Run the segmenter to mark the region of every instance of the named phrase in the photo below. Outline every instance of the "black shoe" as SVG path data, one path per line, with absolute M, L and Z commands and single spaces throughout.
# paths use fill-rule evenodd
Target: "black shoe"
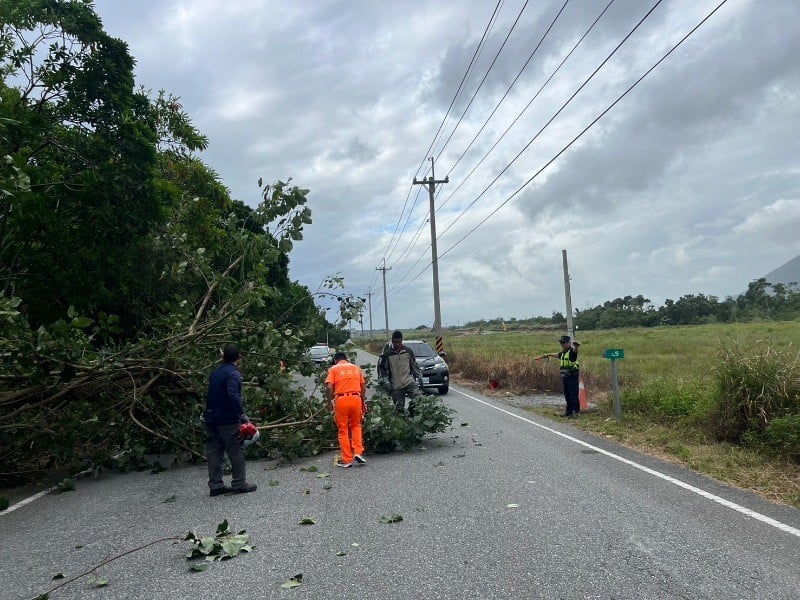
M 245 484 L 241 487 L 232 489 L 232 493 L 239 494 L 253 492 L 257 490 L 257 484 Z
M 359 465 L 364 465 L 368 462 L 367 461 L 362 455 L 356 454 L 354 456 L 354 462 Z
M 229 493 L 233 491 L 230 487 L 224 486 L 223 487 L 211 489 L 209 495 L 212 497 Z
M 561 414 L 558 416 L 565 418 L 571 418 L 573 415 L 573 413 L 563 413 L 565 414 Z

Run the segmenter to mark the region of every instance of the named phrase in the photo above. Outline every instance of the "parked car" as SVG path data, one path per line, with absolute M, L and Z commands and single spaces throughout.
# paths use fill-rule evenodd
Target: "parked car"
M 317 367 L 327 369 L 330 365 L 332 361 L 332 353 L 329 347 L 325 344 L 318 344 L 311 347 L 307 352 L 307 356 L 314 362 Z
M 413 352 L 422 375 L 421 387 L 424 392 L 434 388 L 442 395 L 447 394 L 449 390 L 449 368 L 443 357 L 437 354 L 433 347 L 425 341 L 419 340 L 403 340 L 403 344 L 409 348 Z

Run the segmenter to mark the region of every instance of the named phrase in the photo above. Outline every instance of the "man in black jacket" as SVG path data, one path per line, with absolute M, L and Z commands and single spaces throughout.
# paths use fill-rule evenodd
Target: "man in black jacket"
M 206 445 L 209 479 L 210 496 L 216 496 L 227 493 L 246 493 L 255 491 L 257 486 L 246 482 L 244 443 L 238 436 L 240 424 L 251 421 L 244 412 L 241 393 L 242 378 L 238 367 L 241 361 L 241 354 L 236 346 L 230 345 L 223 350 L 223 363 L 210 375 L 205 415 L 205 421 L 207 436 Z M 231 463 L 232 479 L 230 487 L 225 486 L 222 477 L 224 457 L 226 453 Z

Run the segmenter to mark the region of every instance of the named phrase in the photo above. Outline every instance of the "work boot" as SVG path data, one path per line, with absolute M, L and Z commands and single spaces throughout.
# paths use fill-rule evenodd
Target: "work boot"
M 242 487 L 232 489 L 233 494 L 239 494 L 253 492 L 257 490 L 257 484 L 249 484 L 245 483 Z
M 210 489 L 210 496 L 213 497 L 220 495 L 223 495 L 229 493 L 233 491 L 230 487 L 224 486 L 223 487 Z

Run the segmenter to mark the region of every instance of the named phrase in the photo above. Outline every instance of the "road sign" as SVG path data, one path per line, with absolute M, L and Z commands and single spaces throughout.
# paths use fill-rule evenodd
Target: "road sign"
M 624 358 L 624 349 L 605 349 L 604 352 L 603 357 L 607 359 L 617 360 Z

